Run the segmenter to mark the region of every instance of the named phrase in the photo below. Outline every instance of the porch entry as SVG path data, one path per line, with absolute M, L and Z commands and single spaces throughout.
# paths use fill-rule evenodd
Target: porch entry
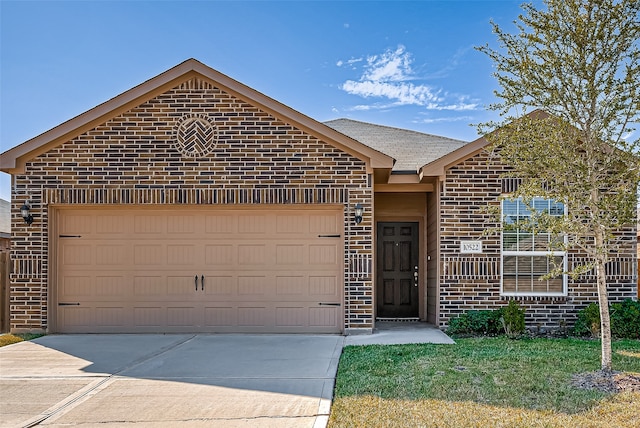
M 419 267 L 418 222 L 377 222 L 377 229 L 376 293 L 377 301 L 377 318 L 419 318 Z

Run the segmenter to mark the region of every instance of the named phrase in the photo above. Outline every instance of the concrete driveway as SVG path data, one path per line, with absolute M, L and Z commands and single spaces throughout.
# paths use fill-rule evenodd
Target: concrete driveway
M 328 418 L 336 371 L 344 340 L 343 336 L 321 335 L 53 335 L 0 348 L 0 427 L 53 426 L 121 426 L 164 427 L 180 425 L 186 427 L 325 427 Z

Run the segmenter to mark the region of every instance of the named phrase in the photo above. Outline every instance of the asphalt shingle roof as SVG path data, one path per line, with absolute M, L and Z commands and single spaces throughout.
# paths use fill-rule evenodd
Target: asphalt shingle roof
M 408 130 L 373 124 L 347 119 L 338 119 L 324 122 L 324 124 L 349 137 L 372 148 L 396 159 L 393 172 L 406 171 L 416 172 L 421 167 L 467 144 L 465 141 Z

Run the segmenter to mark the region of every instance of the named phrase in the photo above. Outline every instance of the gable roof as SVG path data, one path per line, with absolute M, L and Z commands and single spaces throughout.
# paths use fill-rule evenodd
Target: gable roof
M 63 143 L 175 87 L 184 82 L 197 77 L 208 81 L 218 88 L 271 114 L 275 117 L 324 141 L 329 144 L 362 160 L 367 164 L 367 169 L 371 172 L 374 168 L 391 169 L 394 161 L 391 157 L 361 143 L 247 86 L 213 69 L 194 59 L 189 59 L 151 79 L 61 124 L 56 127 L 5 152 L 0 155 L 0 170 L 13 174 L 23 172 L 26 162 L 58 145 Z
M 423 165 L 419 170 L 420 177 L 435 176 L 444 178 L 445 172 L 448 168 L 464 161 L 483 151 L 490 143 L 487 138 L 498 131 L 496 129 L 488 134 L 477 139 L 429 163 Z M 525 115 L 524 117 L 543 119 L 551 116 L 547 112 L 537 109 Z
M 324 122 L 328 126 L 383 153 L 396 159 L 392 172 L 408 172 L 417 173 L 421 167 L 446 155 L 467 144 L 467 142 L 450 138 L 403 129 L 368 123 L 343 118 Z

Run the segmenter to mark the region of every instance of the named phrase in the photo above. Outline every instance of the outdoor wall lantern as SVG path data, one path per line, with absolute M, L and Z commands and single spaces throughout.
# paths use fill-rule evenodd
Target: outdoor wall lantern
M 33 217 L 30 213 L 30 208 L 29 201 L 27 200 L 20 210 L 22 218 L 23 218 L 27 225 L 30 225 L 33 221 Z
M 355 205 L 354 210 L 354 219 L 356 224 L 360 224 L 362 222 L 363 218 L 363 213 L 364 209 L 359 203 Z

